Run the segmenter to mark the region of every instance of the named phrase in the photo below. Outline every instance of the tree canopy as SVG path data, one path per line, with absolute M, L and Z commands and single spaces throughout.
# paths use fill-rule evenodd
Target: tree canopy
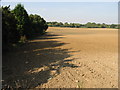
M 103 23 L 102 24 L 98 23 L 98 24 L 93 22 L 89 22 L 85 24 L 76 23 L 72 23 L 64 22 L 66 23 L 58 22 L 47 22 L 48 26 L 55 27 L 65 27 L 78 28 L 116 28 L 117 30 L 118 26 L 117 24 L 112 24 L 110 25 Z
M 13 10 L 10 10 L 10 6 L 1 7 L 2 11 L 2 39 L 3 49 L 8 47 L 10 45 L 17 43 L 21 41 L 22 42 L 24 42 L 26 38 L 29 39 L 42 34 L 47 30 L 48 26 L 46 22 L 43 18 L 38 15 L 28 15 L 28 14 L 23 5 L 19 4 L 17 4 Z
M 2 7 L 2 36 L 3 48 L 7 47 L 9 45 L 7 44 L 15 43 L 19 41 L 20 37 L 18 30 L 16 30 L 17 26 L 16 24 L 17 22 L 14 15 L 10 12 L 10 8 L 9 7 L 11 6 L 6 7 L 8 6 L 4 7 Z

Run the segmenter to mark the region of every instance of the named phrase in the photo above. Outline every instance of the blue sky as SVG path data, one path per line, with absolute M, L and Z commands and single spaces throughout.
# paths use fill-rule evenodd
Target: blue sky
M 100 23 L 105 23 L 109 24 L 113 23 L 117 24 L 118 22 L 118 2 L 24 2 L 20 3 L 23 4 L 29 15 L 30 14 L 37 14 L 44 18 L 47 21 L 56 21 L 60 22 L 81 23 L 93 22 Z M 2 2 L 3 7 L 4 6 L 9 5 L 11 5 L 11 9 L 13 9 L 18 2 Z

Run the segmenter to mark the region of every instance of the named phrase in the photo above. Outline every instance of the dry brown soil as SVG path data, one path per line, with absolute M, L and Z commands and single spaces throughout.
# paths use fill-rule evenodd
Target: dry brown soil
M 8 85 L 12 87 L 33 88 L 117 88 L 118 86 L 118 30 L 116 29 L 93 28 L 67 28 L 49 27 L 49 28 L 46 34 L 42 36 L 35 39 L 31 40 L 26 44 L 9 53 L 8 53 L 4 56 L 3 57 L 3 80 L 4 78 L 3 84 L 7 86 Z

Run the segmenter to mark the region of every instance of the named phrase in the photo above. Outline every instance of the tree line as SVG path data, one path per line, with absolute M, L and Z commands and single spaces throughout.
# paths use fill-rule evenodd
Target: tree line
M 76 23 L 72 23 L 64 22 L 66 23 L 58 22 L 47 22 L 48 26 L 55 27 L 65 27 L 78 28 L 113 28 L 118 29 L 118 25 L 116 24 L 112 24 L 110 25 L 103 23 L 102 24 L 98 23 L 99 24 L 92 22 L 94 23 L 90 22 L 89 22 L 85 24 Z
M 39 35 L 44 34 L 48 27 L 48 26 L 45 20 L 40 16 L 35 14 L 36 15 L 30 14 L 29 16 L 23 5 L 19 4 L 17 4 L 13 10 L 10 10 L 10 6 L 7 6 L 3 7 L 3 5 L 0 9 L 2 12 L 2 45 L 3 47 L 1 48 L 6 49 L 10 46 L 17 43 L 24 42 L 28 39 L 30 39 Z

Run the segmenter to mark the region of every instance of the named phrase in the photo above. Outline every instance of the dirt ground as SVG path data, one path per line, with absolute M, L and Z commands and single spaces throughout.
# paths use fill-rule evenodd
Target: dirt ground
M 116 29 L 92 28 L 67 28 L 49 27 L 49 28 L 46 34 L 42 36 L 35 39 L 31 40 L 26 44 L 22 46 L 16 50 L 6 54 L 3 58 L 3 85 L 4 87 L 9 85 L 10 87 L 35 88 L 117 88 L 118 86 L 118 30 Z

